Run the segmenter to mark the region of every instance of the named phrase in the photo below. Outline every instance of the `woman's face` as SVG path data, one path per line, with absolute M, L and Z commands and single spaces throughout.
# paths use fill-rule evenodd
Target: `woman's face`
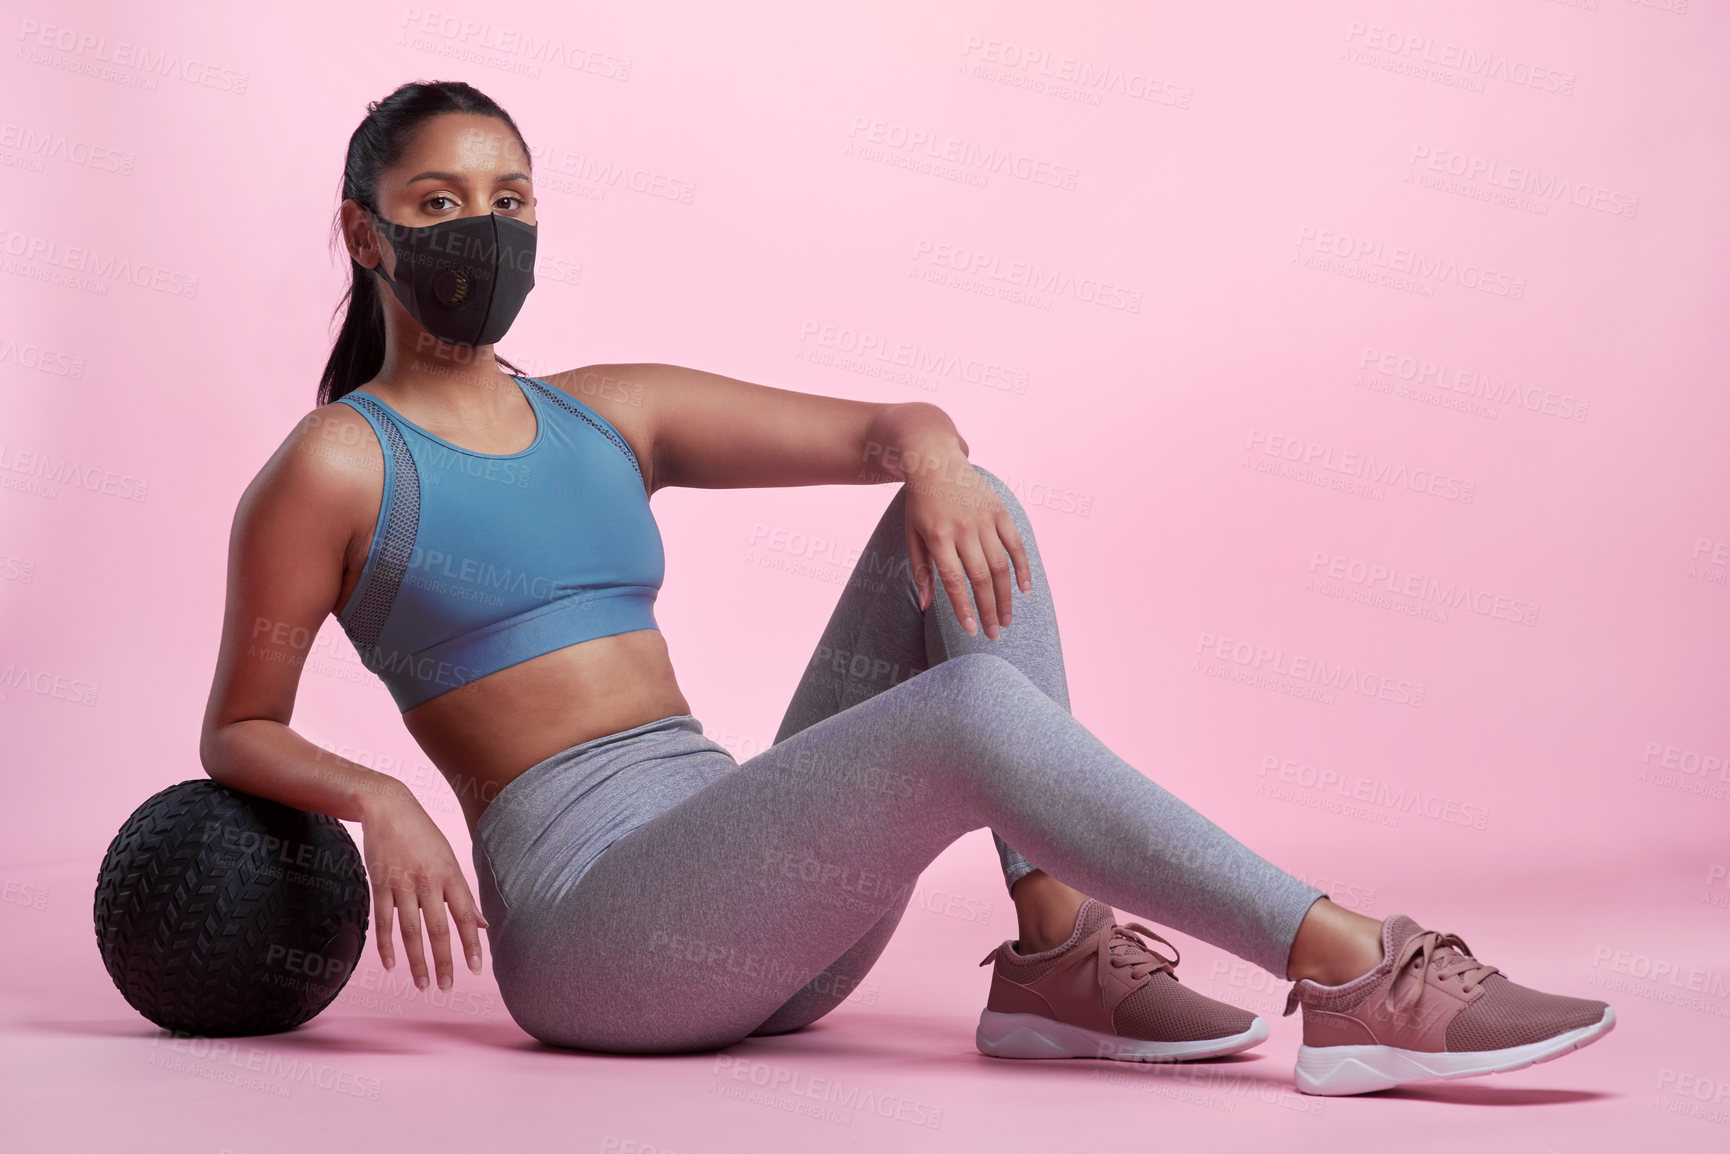
M 375 199 L 377 211 L 384 220 L 406 227 L 421 227 L 456 218 L 499 213 L 533 226 L 536 221 L 528 155 L 505 123 L 495 117 L 465 113 L 445 113 L 424 123 L 399 164 L 381 173 Z M 343 206 L 351 252 L 364 267 L 376 267 L 378 256 L 384 255 L 386 272 L 392 271 L 393 259 L 358 205 L 351 202 Z

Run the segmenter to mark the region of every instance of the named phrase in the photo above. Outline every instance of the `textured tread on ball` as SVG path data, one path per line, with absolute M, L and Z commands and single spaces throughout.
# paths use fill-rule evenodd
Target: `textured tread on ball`
M 365 867 L 353 840 L 338 820 L 242 793 L 206 779 L 193 779 L 160 791 L 140 806 L 112 839 L 99 872 L 94 901 L 94 926 L 101 957 L 118 990 L 141 1015 L 165 1029 L 208 1036 L 275 1033 L 300 1025 L 324 1009 L 338 995 L 364 950 L 370 904 Z

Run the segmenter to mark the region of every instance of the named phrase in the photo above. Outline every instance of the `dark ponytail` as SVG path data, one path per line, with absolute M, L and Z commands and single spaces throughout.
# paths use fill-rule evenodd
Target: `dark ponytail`
M 398 163 L 422 125 L 436 115 L 454 112 L 487 115 L 503 120 L 528 154 L 529 150 L 512 118 L 494 101 L 465 82 L 456 81 L 403 84 L 383 100 L 369 103 L 368 114 L 351 135 L 343 172 L 340 200 L 353 199 L 376 214 L 378 181 L 382 172 Z M 383 307 L 375 274 L 351 258 L 351 285 L 335 311 L 347 310 L 322 375 L 317 400 L 320 406 L 333 402 L 375 377 L 383 365 L 386 334 Z M 340 206 L 333 227 L 333 243 L 344 251 Z M 495 354 L 497 361 L 510 372 L 521 375 L 519 368 Z

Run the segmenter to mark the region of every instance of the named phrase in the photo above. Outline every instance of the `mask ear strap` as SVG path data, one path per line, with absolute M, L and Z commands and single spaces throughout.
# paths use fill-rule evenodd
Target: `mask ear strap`
M 379 264 L 369 271 L 375 272 L 393 286 L 397 283 L 385 269 L 381 251 Z M 363 205 L 374 224 L 375 235 L 379 236 L 383 244 L 382 231 L 378 228 L 379 224 L 384 223 L 380 217 L 369 208 Z

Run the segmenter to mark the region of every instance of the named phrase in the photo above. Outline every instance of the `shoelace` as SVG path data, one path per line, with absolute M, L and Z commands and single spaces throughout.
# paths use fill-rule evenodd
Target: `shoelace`
M 1425 988 L 1424 971 L 1432 964 L 1437 967 L 1439 976 L 1444 979 L 1459 975 L 1462 981 L 1462 992 L 1469 994 L 1490 974 L 1500 972 L 1498 967 L 1480 962 L 1471 956 L 1469 948 L 1457 934 L 1425 931 L 1410 936 L 1397 954 L 1394 965 L 1395 977 L 1389 988 L 1385 1004 L 1390 1013 L 1401 1013 L 1416 1003 Z
M 1175 977 L 1175 968 L 1179 960 L 1179 953 L 1175 945 L 1141 924 L 1140 923 L 1114 924 L 1107 933 L 1101 934 L 1097 952 L 1100 989 L 1104 990 L 1110 969 L 1128 966 L 1132 982 L 1137 982 L 1153 972 L 1163 969 Z M 1174 956 L 1168 958 L 1154 950 L 1137 935 L 1158 941 L 1171 948 Z M 1122 947 L 1122 953 L 1113 953 L 1116 947 Z
M 1175 976 L 1175 969 L 1181 957 L 1176 946 L 1144 925 L 1133 923 L 1115 924 L 1099 935 L 1099 944 L 1094 954 L 1097 961 L 1099 984 L 1103 992 L 1109 974 L 1113 968 L 1129 967 L 1132 982 L 1138 982 L 1147 975 L 1162 969 Z M 1152 949 L 1137 934 L 1162 943 L 1171 949 L 1174 956 L 1169 958 Z M 983 967 L 995 959 L 999 950 L 994 950 L 978 963 Z

